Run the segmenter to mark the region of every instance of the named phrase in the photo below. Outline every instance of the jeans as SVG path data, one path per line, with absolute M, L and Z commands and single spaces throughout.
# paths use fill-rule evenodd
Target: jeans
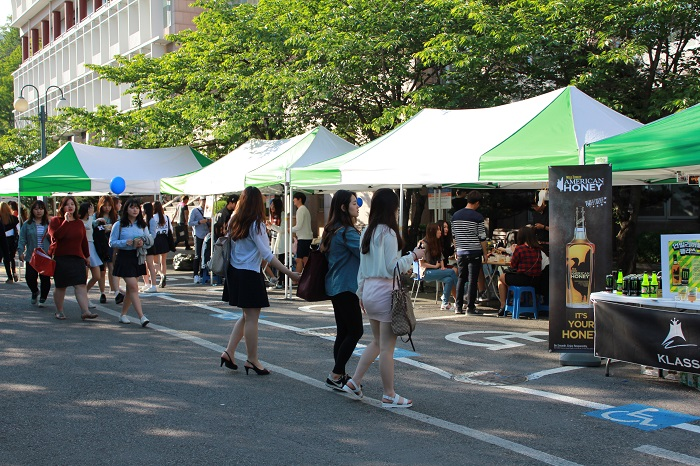
M 452 289 L 455 285 L 457 278 L 452 268 L 442 270 L 440 269 L 426 269 L 424 275 L 424 281 L 430 282 L 435 281 L 439 281 L 443 283 L 444 289 L 443 288 L 442 304 L 448 304 Z
M 476 308 L 476 304 L 478 280 L 479 275 L 482 265 L 482 252 L 465 255 L 461 255 L 457 257 L 458 272 L 457 289 L 456 306 L 458 310 L 463 310 L 463 299 L 465 291 L 465 285 L 468 281 L 468 294 L 467 311 L 474 311 Z
M 334 373 L 344 375 L 346 372 L 346 364 L 352 355 L 358 342 L 361 338 L 364 330 L 363 326 L 362 313 L 359 303 L 359 298 L 355 293 L 349 292 L 344 292 L 331 297 L 331 301 L 333 305 L 337 329 L 337 332 L 333 350 L 335 363 L 333 370 Z

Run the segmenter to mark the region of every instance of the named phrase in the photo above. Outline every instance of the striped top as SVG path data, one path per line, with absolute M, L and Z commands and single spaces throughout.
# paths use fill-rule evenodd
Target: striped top
M 487 240 L 484 217 L 474 209 L 464 208 L 456 212 L 452 219 L 452 229 L 455 242 L 457 256 L 477 253 L 481 254 L 483 250 L 481 243 Z

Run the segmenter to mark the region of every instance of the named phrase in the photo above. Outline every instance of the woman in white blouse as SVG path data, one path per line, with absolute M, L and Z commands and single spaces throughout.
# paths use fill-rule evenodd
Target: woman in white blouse
M 373 338 L 363 353 L 353 376 L 346 383 L 343 389 L 357 399 L 362 399 L 361 381 L 374 360 L 379 356 L 380 373 L 383 385 L 382 408 L 410 408 L 413 401 L 397 394 L 394 389 L 394 364 L 393 355 L 397 337 L 391 330 L 391 296 L 395 268 L 398 266 L 399 272 L 403 273 L 411 269 L 413 261 L 421 259 L 424 253 L 422 249 L 415 248 L 409 255 L 402 256 L 403 241 L 400 235 L 397 222 L 399 203 L 397 195 L 391 189 L 380 189 L 373 194 L 367 227 L 363 233 L 360 242 L 360 265 L 358 275 L 358 295 L 361 307 L 369 317 Z

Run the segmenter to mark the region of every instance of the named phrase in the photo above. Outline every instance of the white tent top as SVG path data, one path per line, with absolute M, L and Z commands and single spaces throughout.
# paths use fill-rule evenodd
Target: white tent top
M 551 165 L 583 164 L 578 153 L 584 144 L 637 128 L 640 124 L 610 109 L 573 87 L 568 87 L 525 100 L 497 107 L 459 110 L 425 109 L 391 132 L 345 155 L 343 159 L 347 161 L 340 166 L 341 186 L 395 186 L 401 184 L 405 187 L 451 185 L 474 183 L 520 184 L 524 181 L 543 182 L 547 180 L 547 168 Z
M 246 188 L 245 177 L 248 172 L 263 165 L 291 147 L 304 136 L 300 135 L 290 139 L 270 140 L 251 139 L 212 164 L 194 173 L 177 177 L 165 178 L 161 179 L 161 192 L 169 194 L 190 194 L 209 195 L 239 192 Z
M 197 170 L 211 163 L 209 159 L 187 146 L 157 149 L 122 149 L 93 146 L 69 142 L 45 159 L 22 171 L 0 180 L 0 194 L 32 196 L 59 193 L 97 194 L 110 192 L 110 184 L 113 178 L 120 176 L 127 182 L 124 194 L 151 194 L 160 192 L 160 177 L 179 175 Z

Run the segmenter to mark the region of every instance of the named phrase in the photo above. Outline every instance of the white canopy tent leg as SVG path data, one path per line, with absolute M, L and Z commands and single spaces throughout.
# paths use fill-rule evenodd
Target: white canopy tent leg
M 399 227 L 399 231 L 403 238 L 405 235 L 403 229 L 403 221 L 404 199 L 404 195 L 403 184 L 400 184 L 399 187 L 399 217 L 398 221 Z
M 291 197 L 289 181 L 285 180 L 284 191 L 285 214 L 287 216 L 286 229 L 287 227 L 285 242 L 284 255 L 285 253 L 284 263 L 287 268 L 291 268 L 291 264 L 292 236 L 292 220 Z M 285 299 L 292 299 L 291 280 L 287 275 L 284 275 L 285 284 L 284 293 Z

